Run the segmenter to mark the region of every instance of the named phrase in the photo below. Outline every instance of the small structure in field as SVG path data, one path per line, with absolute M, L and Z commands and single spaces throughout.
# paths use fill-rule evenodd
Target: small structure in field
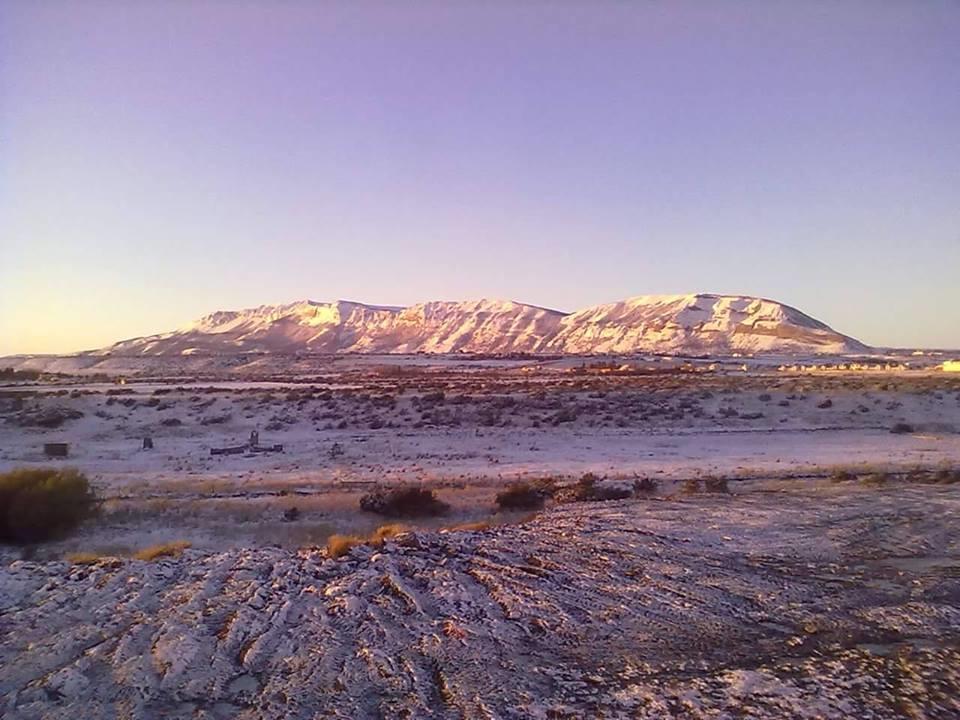
M 51 442 L 49 443 L 44 443 L 43 447 L 45 456 L 49 458 L 66 458 L 69 454 L 69 443 L 63 442 Z
M 943 363 L 942 367 L 943 371 L 948 372 L 960 372 L 960 360 L 948 360 Z
M 247 445 L 240 445 L 238 446 L 231 446 L 219 448 L 211 448 L 210 453 L 212 456 L 221 455 L 241 454 L 247 451 L 248 447 Z
M 259 435 L 258 430 L 251 430 L 248 443 L 244 445 L 231 446 L 220 448 L 211 448 L 210 455 L 225 455 L 251 453 L 283 452 L 283 444 L 276 444 L 268 446 L 263 446 L 259 444 Z

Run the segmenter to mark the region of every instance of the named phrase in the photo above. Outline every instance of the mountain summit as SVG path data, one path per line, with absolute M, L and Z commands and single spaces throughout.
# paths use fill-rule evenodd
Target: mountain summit
M 371 305 L 347 301 L 325 303 L 306 300 L 283 305 L 268 305 L 244 310 L 215 312 L 173 332 L 122 341 L 99 352 L 128 355 L 229 354 L 245 352 L 480 353 L 539 352 L 576 354 L 650 352 L 672 353 L 793 352 L 841 353 L 863 351 L 868 347 L 794 308 L 772 300 L 753 297 L 706 294 L 646 295 L 566 313 L 511 301 L 487 300 L 456 302 L 435 301 L 404 307 Z

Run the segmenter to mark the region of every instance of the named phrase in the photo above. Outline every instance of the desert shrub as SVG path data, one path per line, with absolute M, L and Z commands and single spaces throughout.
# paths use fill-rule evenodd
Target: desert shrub
M 702 484 L 699 478 L 688 478 L 682 483 L 681 492 L 685 494 L 694 494 L 702 492 Z
M 910 424 L 902 422 L 898 422 L 892 426 L 890 432 L 894 434 L 909 434 L 914 432 L 914 428 Z
M 828 398 L 817 404 L 816 407 L 820 409 L 825 409 L 832 408 L 833 404 L 832 400 Z
M 942 469 L 937 471 L 934 476 L 934 480 L 938 483 L 943 484 L 949 484 L 960 483 L 960 469 L 951 470 L 947 468 Z
M 886 473 L 881 473 L 872 473 L 863 477 L 860 482 L 865 486 L 877 487 L 885 485 L 890 479 Z
M 935 476 L 930 472 L 920 469 L 915 469 L 908 472 L 905 478 L 908 483 L 929 483 L 935 481 Z
M 586 473 L 571 487 L 566 489 L 557 495 L 557 501 L 563 502 L 599 501 L 623 499 L 633 496 L 632 489 L 614 486 L 600 486 L 600 478 L 592 473 Z
M 509 486 L 503 491 L 496 495 L 496 503 L 502 510 L 529 510 L 541 508 L 544 504 L 546 497 L 544 490 L 527 482 L 517 482 Z
M 855 480 L 856 476 L 848 470 L 839 469 L 832 472 L 829 479 L 833 483 L 847 482 Z
M 95 498 L 87 478 L 76 469 L 38 468 L 21 468 L 0 474 L 0 542 L 23 543 L 39 542 L 53 539 L 70 531 L 95 512 Z
M 147 547 L 133 554 L 133 557 L 138 560 L 151 561 L 163 557 L 178 557 L 186 549 L 191 547 L 191 543 L 187 541 L 175 541 Z
M 416 487 L 403 487 L 390 490 L 376 490 L 361 497 L 360 506 L 363 510 L 387 516 L 403 517 L 434 516 L 443 514 L 449 509 L 448 505 L 437 498 L 433 490 Z
M 728 481 L 726 477 L 719 477 L 709 476 L 704 478 L 689 478 L 684 481 L 681 487 L 681 493 L 686 494 L 696 494 L 704 492 L 711 493 L 729 493 Z
M 72 408 L 58 407 L 51 407 L 43 409 L 35 409 L 31 411 L 24 411 L 13 420 L 19 425 L 25 427 L 32 426 L 37 426 L 49 429 L 58 428 L 68 421 L 78 419 L 84 416 L 83 412 Z
M 708 477 L 704 479 L 704 488 L 706 492 L 715 493 L 729 493 L 728 479 L 724 477 Z
M 647 494 L 656 492 L 659 483 L 653 478 L 644 477 L 635 479 L 633 483 L 633 490 L 635 495 Z
M 79 552 L 77 553 L 72 553 L 65 556 L 65 560 L 70 563 L 80 565 L 90 565 L 99 562 L 103 557 L 93 552 Z

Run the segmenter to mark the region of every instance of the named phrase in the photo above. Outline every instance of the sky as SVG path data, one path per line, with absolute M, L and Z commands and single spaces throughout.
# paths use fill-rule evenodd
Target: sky
M 526 2 L 149 2 L 0 0 L 0 354 L 78 351 L 177 327 L 210 311 L 305 299 L 400 305 L 438 299 L 505 298 L 568 311 L 641 294 L 707 292 L 757 295 L 786 302 L 867 343 L 887 346 L 960 348 L 960 3 L 951 1 Z

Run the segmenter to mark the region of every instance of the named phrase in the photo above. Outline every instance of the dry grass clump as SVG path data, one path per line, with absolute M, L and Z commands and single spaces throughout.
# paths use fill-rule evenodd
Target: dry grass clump
M 386 540 L 411 531 L 408 526 L 397 523 L 392 523 L 379 526 L 368 539 L 368 543 L 378 547 L 382 546 Z
M 382 547 L 386 540 L 411 531 L 410 528 L 401 524 L 393 523 L 380 526 L 368 536 L 334 534 L 328 538 L 326 547 L 328 558 L 338 558 L 347 554 L 354 548 L 361 545 L 378 548 Z
M 444 530 L 452 532 L 458 532 L 462 531 L 467 532 L 477 532 L 487 530 L 494 526 L 488 521 L 476 521 L 474 522 L 470 522 L 462 523 L 443 528 Z
M 88 552 L 78 552 L 65 555 L 65 560 L 71 564 L 82 565 L 91 565 L 98 562 L 103 558 L 99 554 Z
M 441 515 L 449 511 L 449 506 L 437 498 L 435 492 L 429 489 L 416 487 L 403 487 L 390 490 L 376 490 L 361 497 L 360 506 L 362 510 L 392 517 L 425 517 Z
M 338 558 L 343 556 L 350 552 L 353 548 L 364 543 L 364 538 L 354 535 L 346 535 L 334 534 L 329 537 L 327 541 L 326 549 L 328 557 L 333 558 Z
M 914 432 L 914 427 L 908 423 L 902 422 L 898 422 L 892 426 L 890 432 L 893 434 L 910 434 Z
M 96 500 L 87 478 L 75 468 L 21 468 L 0 474 L 0 542 L 23 543 L 41 542 L 61 536 L 72 530 L 96 511 Z
M 133 557 L 138 560 L 149 561 L 164 557 L 179 557 L 185 549 L 191 547 L 190 541 L 174 541 L 172 542 L 159 544 L 145 548 L 135 553 Z

